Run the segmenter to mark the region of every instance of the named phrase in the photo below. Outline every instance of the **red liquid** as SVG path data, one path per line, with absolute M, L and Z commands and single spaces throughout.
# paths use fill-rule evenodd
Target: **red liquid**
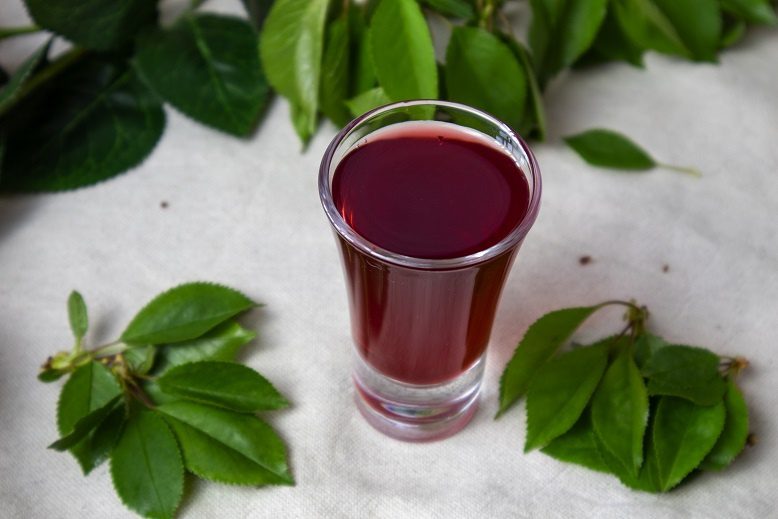
M 501 241 L 520 223 L 527 211 L 530 195 L 528 182 L 511 156 L 486 138 L 444 123 L 402 123 L 372 134 L 368 140 L 349 152 L 338 164 L 332 182 L 333 201 L 346 222 L 364 238 L 386 250 L 413 257 L 435 259 L 455 258 L 481 251 Z M 340 237 L 349 292 L 353 336 L 366 363 L 389 377 L 411 384 L 436 384 L 457 377 L 479 359 L 487 345 L 502 284 L 514 257 L 514 249 L 474 266 L 450 270 L 423 270 L 385 264 L 370 258 Z

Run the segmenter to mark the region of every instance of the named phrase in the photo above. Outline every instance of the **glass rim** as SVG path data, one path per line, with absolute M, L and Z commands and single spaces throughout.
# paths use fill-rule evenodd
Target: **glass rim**
M 362 252 L 381 261 L 410 268 L 429 270 L 457 269 L 484 262 L 507 251 L 521 242 L 526 235 L 536 219 L 539 209 L 542 186 L 540 171 L 534 155 L 524 140 L 506 124 L 488 113 L 464 104 L 448 101 L 419 99 L 392 103 L 371 110 L 351 121 L 335 136 L 328 146 L 322 159 L 319 172 L 319 193 L 322 206 L 335 231 L 348 242 Z M 507 135 L 524 155 L 529 165 L 528 178 L 531 190 L 530 200 L 524 217 L 503 239 L 489 247 L 468 255 L 450 258 L 436 259 L 403 255 L 381 247 L 359 234 L 345 221 L 335 205 L 331 189 L 330 176 L 330 168 L 336 152 L 341 144 L 354 128 L 368 120 L 396 109 L 412 107 L 421 105 L 429 105 L 462 111 L 492 124 Z

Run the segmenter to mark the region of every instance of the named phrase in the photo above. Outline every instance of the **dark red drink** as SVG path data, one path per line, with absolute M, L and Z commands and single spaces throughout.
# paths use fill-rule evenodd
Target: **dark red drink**
M 530 197 L 529 183 L 512 156 L 489 138 L 454 125 L 435 122 L 400 123 L 378 131 L 347 153 L 339 162 L 332 179 L 332 196 L 338 211 L 349 226 L 374 245 L 400 255 L 436 260 L 462 257 L 483 251 L 500 242 L 517 227 L 526 215 Z M 484 354 L 502 286 L 515 254 L 516 247 L 484 261 L 475 268 L 421 269 L 375 261 L 339 235 L 348 284 L 354 339 L 365 362 L 384 375 L 406 383 L 424 385 L 450 381 L 474 364 Z

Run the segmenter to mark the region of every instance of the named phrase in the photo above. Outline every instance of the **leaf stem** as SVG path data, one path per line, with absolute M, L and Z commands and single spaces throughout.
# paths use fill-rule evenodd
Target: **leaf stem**
M 745 358 L 741 356 L 732 357 L 728 356 L 721 356 L 719 369 L 723 371 L 722 375 L 736 377 L 740 375 L 740 372 L 749 366 L 749 361 Z
M 643 308 L 634 303 L 630 301 L 614 300 L 609 300 L 599 304 L 600 307 L 615 305 L 619 305 L 627 307 L 637 312 L 643 311 Z
M 37 33 L 42 31 L 43 29 L 36 25 L 31 25 L 29 26 L 16 27 L 4 28 L 0 28 L 0 40 L 17 36 L 22 35 Z
M 120 340 L 117 340 L 110 343 L 101 346 L 91 351 L 92 355 L 93 353 L 95 357 L 103 357 L 112 356 L 123 352 L 127 350 L 130 346 Z
M 129 379 L 124 379 L 126 382 L 125 386 L 130 394 L 138 400 L 144 405 L 150 409 L 154 409 L 156 406 L 153 402 L 138 384 L 131 378 L 127 378 Z
M 656 166 L 665 169 L 686 174 L 698 178 L 702 177 L 702 173 L 698 169 L 691 167 L 676 166 L 674 165 L 662 163 L 657 163 Z
M 495 0 L 486 0 L 481 9 L 479 6 L 479 27 L 487 30 L 492 33 L 494 22 L 494 14 L 496 9 L 495 4 Z
M 48 66 L 31 78 L 24 86 L 17 96 L 15 102 L 4 109 L 0 109 L 0 117 L 20 101 L 41 86 L 58 75 L 83 57 L 87 52 L 84 48 L 75 47 L 70 50 L 55 60 Z
M 632 323 L 628 323 L 613 339 L 608 350 L 609 355 L 615 355 L 619 353 L 618 346 L 621 339 L 629 332 L 634 329 Z M 630 346 L 632 342 L 631 340 Z

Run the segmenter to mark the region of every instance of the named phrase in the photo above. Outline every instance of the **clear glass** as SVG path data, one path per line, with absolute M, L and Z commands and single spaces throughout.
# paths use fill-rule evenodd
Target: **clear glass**
M 349 302 L 355 355 L 353 373 L 357 406 L 369 423 L 385 434 L 405 441 L 429 441 L 449 437 L 466 425 L 476 410 L 483 372 L 484 357 L 501 291 L 519 247 L 535 220 L 539 209 L 541 190 L 540 172 L 532 152 L 525 142 L 505 124 L 485 113 L 471 107 L 451 102 L 418 100 L 397 103 L 378 108 L 352 121 L 333 139 L 322 160 L 319 178 L 319 192 L 324 209 L 333 227 L 342 258 Z M 441 259 L 415 258 L 383 249 L 355 232 L 345 221 L 334 203 L 331 185 L 339 161 L 373 132 L 400 123 L 420 120 L 446 121 L 471 135 L 475 132 L 492 140 L 513 157 L 516 164 L 516 174 L 525 176 L 529 186 L 529 204 L 525 217 L 502 240 L 490 247 L 462 257 Z

